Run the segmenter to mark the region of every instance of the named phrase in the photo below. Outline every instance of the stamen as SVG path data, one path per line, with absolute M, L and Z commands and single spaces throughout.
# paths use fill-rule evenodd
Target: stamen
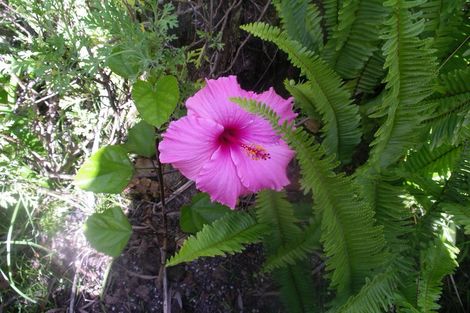
M 255 144 L 251 144 L 245 145 L 247 144 L 241 144 L 241 146 L 249 157 L 254 160 L 267 160 L 271 158 L 269 153 L 268 153 L 266 149 L 259 145 Z

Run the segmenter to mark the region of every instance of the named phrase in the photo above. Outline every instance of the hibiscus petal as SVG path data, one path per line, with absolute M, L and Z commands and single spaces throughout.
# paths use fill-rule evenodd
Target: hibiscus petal
M 231 157 L 229 148 L 225 147 L 220 147 L 212 156 L 210 161 L 206 163 L 196 179 L 196 187 L 210 195 L 212 201 L 217 201 L 232 208 L 235 208 L 237 198 L 241 195 L 246 193 L 247 189 L 242 184 L 237 174 L 237 171 Z
M 266 145 L 262 146 L 254 145 L 254 149 L 260 148 L 261 158 L 255 157 L 246 150 L 253 146 L 245 145 L 231 148 L 231 156 L 237 170 L 238 175 L 243 185 L 251 192 L 257 192 L 263 189 L 271 189 L 280 190 L 290 183 L 286 171 L 287 166 L 295 154 L 287 145 L 286 143 L 281 140 L 276 144 Z M 262 157 L 269 154 L 269 158 L 263 159 Z
M 293 99 L 292 97 L 285 99 L 277 94 L 272 87 L 261 94 L 251 93 L 250 98 L 260 102 L 264 103 L 273 109 L 280 117 L 280 123 L 282 123 L 286 120 L 290 122 L 294 120 L 297 114 L 293 112 Z
M 273 144 L 278 142 L 280 138 L 276 133 L 268 121 L 258 116 L 252 115 L 249 119 L 242 124 L 243 125 L 239 132 L 240 141 L 245 142 L 255 142 L 261 144 Z
M 218 143 L 217 139 L 223 131 L 223 127 L 215 122 L 207 119 L 186 116 L 176 121 L 171 122 L 160 143 L 158 148 L 160 152 L 160 161 L 163 163 L 172 163 L 174 167 L 180 170 L 184 176 L 194 181 L 205 163 L 209 161 L 212 155 L 218 149 Z
M 237 81 L 236 76 L 229 76 L 227 77 L 221 77 L 215 80 L 206 80 L 206 85 L 193 96 L 187 99 L 186 104 L 189 116 L 196 116 L 211 119 L 224 126 L 229 127 L 233 125 L 238 125 L 245 122 L 250 119 L 251 114 L 245 111 L 237 105 L 229 100 L 231 97 L 242 97 L 249 94 L 241 88 Z

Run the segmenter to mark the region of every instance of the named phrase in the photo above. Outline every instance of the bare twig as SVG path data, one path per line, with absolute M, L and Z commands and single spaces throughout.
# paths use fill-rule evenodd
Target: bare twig
M 163 173 L 163 169 L 158 155 L 157 154 L 158 173 L 160 189 L 161 207 L 161 215 L 163 230 L 163 244 L 161 248 L 161 260 L 160 271 L 159 276 L 162 281 L 163 297 L 163 313 L 171 313 L 169 305 L 171 301 L 169 301 L 168 284 L 166 268 L 165 266 L 168 241 L 167 236 L 167 226 L 166 207 L 164 187 Z M 160 145 L 158 137 L 156 141 L 156 146 Z
M 440 66 L 438 69 L 438 73 L 442 68 L 457 52 L 470 38 L 470 34 L 469 36 L 467 36 L 463 42 L 450 54 Z
M 192 186 L 195 183 L 192 181 L 188 181 L 171 194 L 165 201 L 166 204 L 172 201 L 182 193 Z M 159 208 L 163 207 L 162 206 L 162 202 L 160 202 L 155 205 Z
M 236 60 L 237 60 L 240 53 L 245 44 L 246 44 L 251 37 L 251 34 L 248 34 L 248 35 L 243 41 L 240 45 L 236 52 L 236 53 L 229 67 L 220 74 L 224 74 L 228 72 L 232 69 L 235 64 Z M 268 0 L 256 22 L 258 22 L 263 18 L 266 13 L 268 9 L 270 4 L 271 4 L 271 0 Z
M 241 5 L 242 1 L 242 0 L 235 2 L 235 0 L 232 4 L 227 10 L 224 16 L 215 26 L 216 29 L 222 22 L 222 24 L 221 28 L 219 32 L 223 35 L 223 33 L 225 30 L 227 23 L 229 19 L 228 18 L 231 11 Z M 220 61 L 221 55 L 217 50 L 215 53 L 215 61 L 211 62 L 210 69 L 209 77 L 213 77 L 214 74 Z
M 458 300 L 460 305 L 463 310 L 465 310 L 463 303 L 461 298 L 456 284 L 454 279 L 453 275 L 449 275 L 453 288 Z

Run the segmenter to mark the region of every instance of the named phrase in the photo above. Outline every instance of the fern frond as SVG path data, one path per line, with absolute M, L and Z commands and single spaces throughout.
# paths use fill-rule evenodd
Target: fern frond
M 433 172 L 443 176 L 447 174 L 447 172 L 451 170 L 459 159 L 462 148 L 461 146 L 444 145 L 432 150 L 430 145 L 427 144 L 422 146 L 419 150 L 412 153 L 408 156 L 404 166 L 409 173 L 428 176 L 432 177 Z
M 378 44 L 380 41 L 380 28 L 387 14 L 387 8 L 383 6 L 383 0 L 344 0 L 339 12 L 338 25 L 333 32 L 333 36 L 328 42 L 323 52 L 324 59 L 345 79 L 352 79 L 358 77 L 361 71 L 368 60 L 378 48 Z
M 470 125 L 470 87 L 468 83 L 470 80 L 470 68 L 459 70 L 446 74 L 440 75 L 438 88 L 440 95 L 435 95 L 425 102 L 431 109 L 432 115 L 422 123 L 430 129 L 431 137 L 431 145 L 433 148 L 438 147 L 443 144 L 449 143 L 455 146 L 467 138 L 467 132 L 466 128 Z
M 349 298 L 347 302 L 339 308 L 335 308 L 332 312 L 343 313 L 375 313 L 385 311 L 386 313 L 393 304 L 394 299 L 393 295 L 398 285 L 398 278 L 396 271 L 391 266 L 387 270 L 374 276 L 372 279 L 367 279 L 366 283 L 362 289 L 355 295 Z
M 469 85 L 470 77 L 470 68 L 466 67 L 467 68 L 460 69 L 443 74 L 439 76 L 439 81 L 445 95 L 450 95 L 467 94 L 467 97 L 470 90 L 470 83 Z
M 314 313 L 318 311 L 315 308 L 315 300 L 314 302 L 315 289 L 310 278 L 311 275 L 308 269 L 310 265 L 306 262 L 303 262 L 297 265 L 290 265 L 285 268 L 277 269 L 273 274 L 274 279 L 281 285 L 281 298 L 289 310 L 289 313 Z
M 410 211 L 406 208 L 403 197 L 406 193 L 401 180 L 397 177 L 383 174 L 381 175 L 371 173 L 367 168 L 363 168 L 356 173 L 356 179 L 358 183 L 363 189 L 363 193 L 367 200 L 371 205 L 375 212 L 375 218 L 378 224 L 382 226 L 386 242 L 390 251 L 395 254 L 402 254 L 408 245 L 407 237 L 412 231 L 412 216 Z
M 296 106 L 301 108 L 301 111 L 309 117 L 314 120 L 321 120 L 321 115 L 316 106 L 313 99 L 314 99 L 315 95 L 309 83 L 302 83 L 296 84 L 292 82 L 285 81 L 284 85 L 287 91 L 294 97 Z
M 321 26 L 321 18 L 320 13 L 316 5 L 308 0 L 274 0 L 273 2 L 281 20 L 282 28 L 285 30 L 289 37 L 298 42 L 305 47 L 312 51 L 320 51 L 323 47 L 323 34 Z
M 278 125 L 279 117 L 267 106 L 248 99 L 234 99 L 237 103 L 252 113 L 259 114 L 269 120 L 271 124 L 297 153 L 302 175 L 301 185 L 305 192 L 312 191 L 315 203 L 314 207 L 317 215 L 322 218 L 321 238 L 327 257 L 327 269 L 331 274 L 331 286 L 337 289 L 338 298 L 343 300 L 360 289 L 365 282 L 365 278 L 369 276 L 373 270 L 384 266 L 387 256 L 384 250 L 385 244 L 381 228 L 374 225 L 373 212 L 363 199 L 360 192 L 352 179 L 341 174 L 336 174 L 333 170 L 337 164 L 331 156 L 327 157 L 320 145 L 314 145 L 312 137 L 300 128 L 295 130 L 288 124 Z
M 453 216 L 454 220 L 455 223 L 459 225 L 463 226 L 464 232 L 465 234 L 470 235 L 470 202 L 468 202 L 464 204 L 444 202 L 445 203 L 441 203 L 441 206 L 445 212 Z
M 283 192 L 277 192 L 270 190 L 264 190 L 258 193 L 256 201 L 256 214 L 258 222 L 261 224 L 269 225 L 271 229 L 270 238 L 268 245 L 268 249 L 269 253 L 273 253 L 280 247 L 288 247 L 293 242 L 297 241 L 301 235 L 301 229 L 298 225 L 299 221 L 294 215 L 292 204 L 287 201 Z
M 268 257 L 279 254 L 279 252 L 289 248 L 291 244 L 299 241 L 302 236 L 301 229 L 298 225 L 299 221 L 294 215 L 293 206 L 286 199 L 285 192 L 277 192 L 270 190 L 264 190 L 257 195 L 256 206 L 256 213 L 258 221 L 263 224 L 268 225 L 272 231 L 269 236 L 265 237 L 264 244 L 267 249 Z M 314 291 L 310 275 L 308 271 L 308 264 L 303 263 L 298 265 L 292 264 L 284 263 L 282 268 L 277 269 L 272 273 L 275 280 L 281 285 L 281 297 L 288 308 L 290 312 L 306 313 L 314 311 L 314 303 L 313 299 Z M 309 251 L 303 251 L 301 258 L 305 258 Z M 319 225 L 315 225 L 319 229 Z
M 355 88 L 356 92 L 354 94 L 358 92 L 362 92 L 370 94 L 374 93 L 381 82 L 385 75 L 385 70 L 383 69 L 384 63 L 384 59 L 382 55 L 377 50 L 366 62 L 364 66 L 357 79 L 356 87 Z
M 386 92 L 383 104 L 379 113 L 373 117 L 382 117 L 386 119 L 375 135 L 375 139 L 372 144 L 372 150 L 369 164 L 379 168 L 385 168 L 402 157 L 407 148 L 418 142 L 420 138 L 420 121 L 426 107 L 419 107 L 420 102 L 431 94 L 432 90 L 431 85 L 436 69 L 435 59 L 432 55 L 432 50 L 425 47 L 425 41 L 418 39 L 423 30 L 423 20 L 417 20 L 417 16 L 409 10 L 418 3 L 401 0 L 395 0 L 383 3 L 392 9 L 392 15 L 386 23 L 386 33 L 382 38 L 386 40 L 383 47 L 383 52 L 385 56 L 385 67 L 389 70 L 386 79 Z
M 349 92 L 345 89 L 339 76 L 322 60 L 301 46 L 298 42 L 290 40 L 285 33 L 283 33 L 277 28 L 264 23 L 255 23 L 242 26 L 242 29 L 264 40 L 270 41 L 277 45 L 280 49 L 286 52 L 293 65 L 301 69 L 307 77 L 312 88 L 314 97 L 312 101 L 316 106 L 317 110 L 322 114 L 324 125 L 323 129 L 324 137 L 323 144 L 329 153 L 337 154 L 339 160 L 345 162 L 349 162 L 356 146 L 360 141 L 361 133 L 359 125 L 360 121 L 360 117 L 357 106 L 352 105 Z
M 322 1 L 324 12 L 324 18 L 329 41 L 332 37 L 334 31 L 338 24 L 339 13 L 342 6 L 343 0 L 324 0 Z
M 468 199 L 470 198 L 470 140 L 463 143 L 463 149 L 461 153 L 460 158 L 455 167 L 447 183 L 445 191 L 443 195 L 445 200 L 463 204 L 468 203 Z
M 202 230 L 198 232 L 195 236 L 191 236 L 187 238 L 178 253 L 172 257 L 167 261 L 166 266 L 173 266 L 183 262 L 188 262 L 204 256 L 210 257 L 214 256 L 230 254 L 242 251 L 245 245 L 259 241 L 265 234 L 269 232 L 269 228 L 264 224 L 257 223 L 256 219 L 247 213 L 243 212 L 231 212 L 209 225 L 205 225 Z
M 442 283 L 442 279 L 447 275 L 451 274 L 457 265 L 456 259 L 457 249 L 449 243 L 442 242 L 442 239 L 438 238 L 425 250 L 421 258 L 421 273 L 418 286 L 418 294 L 417 303 L 422 312 L 437 312 L 440 306 L 437 302 L 440 298 Z
M 448 24 L 455 21 L 457 15 L 461 15 L 463 5 L 466 0 L 456 0 L 452 1 L 440 0 L 429 0 L 419 5 L 420 12 L 422 13 L 422 17 L 425 21 L 425 24 L 423 34 L 424 37 L 432 37 L 433 39 L 439 33 L 450 26 L 456 26 Z
M 439 60 L 444 60 L 444 62 L 449 62 L 449 56 L 457 54 L 458 49 L 468 36 L 470 28 L 468 21 L 468 16 L 464 16 L 464 7 L 466 0 L 455 0 L 451 1 L 443 0 L 430 0 L 420 5 L 420 10 L 425 21 L 424 31 L 422 37 L 431 39 L 430 46 L 434 49 Z M 443 72 L 448 72 L 447 67 Z
M 266 243 L 268 250 L 268 256 L 264 268 L 265 271 L 270 271 L 277 268 L 289 265 L 293 265 L 300 260 L 305 260 L 312 251 L 319 248 L 320 227 L 320 223 L 311 223 L 305 231 L 301 229 L 298 225 L 300 221 L 294 216 L 294 209 L 291 203 L 286 200 L 285 193 L 268 190 L 264 190 L 258 194 L 256 204 L 256 212 L 258 221 L 263 224 L 269 225 L 272 230 Z
M 269 271 L 289 265 L 293 265 L 300 261 L 307 259 L 311 252 L 320 249 L 320 235 L 321 225 L 320 220 L 316 222 L 312 222 L 302 234 L 300 238 L 294 242 L 277 250 L 275 253 L 268 256 L 263 268 L 264 271 Z
M 431 108 L 434 107 L 435 109 L 434 113 L 428 118 L 421 123 L 430 129 L 430 140 L 432 148 L 438 147 L 444 144 L 449 144 L 456 145 L 465 139 L 465 129 L 469 124 L 468 117 L 470 113 L 470 92 L 464 94 L 460 94 L 453 96 L 445 96 L 433 99 L 427 102 Z

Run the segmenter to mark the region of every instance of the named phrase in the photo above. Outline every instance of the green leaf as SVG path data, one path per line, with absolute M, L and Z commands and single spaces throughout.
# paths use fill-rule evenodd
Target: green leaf
M 95 213 L 90 216 L 85 223 L 84 228 L 84 232 L 87 239 L 93 248 L 100 252 L 104 253 L 113 257 L 118 257 L 126 245 L 132 233 L 132 228 L 127 218 L 119 207 L 112 207 L 101 213 Z
M 280 296 L 283 302 L 290 313 L 309 313 L 320 312 L 316 306 L 317 298 L 316 293 L 318 293 L 313 284 L 309 262 L 305 261 L 294 265 L 291 265 L 275 270 L 272 275 L 275 281 L 277 281 L 280 286 Z
M 129 50 L 123 50 L 123 47 L 118 46 L 112 49 L 112 53 L 108 58 L 107 63 L 108 67 L 115 73 L 120 76 L 127 79 L 138 76 L 140 69 L 140 60 L 135 51 Z
M 421 271 L 417 291 L 418 289 L 418 296 L 417 303 L 422 312 L 438 312 L 440 306 L 438 302 L 442 291 L 442 281 L 444 277 L 452 273 L 457 266 L 456 257 L 459 251 L 456 247 L 440 238 L 436 238 L 421 255 Z
M 96 152 L 87 160 L 86 160 L 77 173 L 74 180 L 75 184 L 81 189 L 98 193 L 118 193 L 122 192 L 129 182 L 133 174 L 133 166 L 128 157 L 126 151 L 123 147 L 116 145 L 109 145 L 101 148 Z
M 303 231 L 300 237 L 294 242 L 287 246 L 281 246 L 273 253 L 268 256 L 263 269 L 265 271 L 269 271 L 289 265 L 294 265 L 306 259 L 310 256 L 310 253 L 321 248 L 320 240 L 321 230 L 320 224 L 322 220 L 318 219 L 311 222 L 307 229 Z
M 269 107 L 264 104 L 248 99 L 234 98 L 233 100 L 249 112 L 260 115 L 269 121 L 271 125 L 296 152 L 296 157 L 299 161 L 302 176 L 301 185 L 305 194 L 312 192 L 314 201 L 314 214 L 322 219 L 321 232 L 321 239 L 327 259 L 326 264 L 326 269 L 330 274 L 331 282 L 330 286 L 336 289 L 338 302 L 342 302 L 359 290 L 364 284 L 366 277 L 370 277 L 377 269 L 382 268 L 388 259 L 388 255 L 384 238 L 383 229 L 375 224 L 374 213 L 368 202 L 363 196 L 358 184 L 351 177 L 334 171 L 337 166 L 333 156 L 327 154 L 320 145 L 314 143 L 314 138 L 310 136 L 301 128 L 293 128 L 292 124 L 279 125 L 279 116 Z
M 129 130 L 128 139 L 125 145 L 129 152 L 133 152 L 139 155 L 144 156 L 149 158 L 154 156 L 156 154 L 155 135 L 155 130 L 153 126 L 149 124 L 144 121 L 140 121 Z
M 242 251 L 246 244 L 257 242 L 269 231 L 269 227 L 264 224 L 259 224 L 250 214 L 243 212 L 227 214 L 210 225 L 205 225 L 202 230 L 195 235 L 187 238 L 179 252 L 167 261 L 167 266 L 173 266 L 184 262 L 188 262 L 204 256 L 209 257 L 230 254 Z
M 8 94 L 6 90 L 0 87 L 0 103 L 4 104 L 8 103 Z
M 209 224 L 227 214 L 232 212 L 229 208 L 220 204 L 211 201 L 208 195 L 204 193 L 199 193 L 193 197 L 190 205 L 183 206 L 181 209 L 180 226 L 183 231 L 189 233 L 195 233 L 201 230 L 205 224 Z
M 281 20 L 283 28 L 288 34 L 290 38 L 297 41 L 305 47 L 313 51 L 321 50 L 323 46 L 323 35 L 321 25 L 322 18 L 317 5 L 308 0 L 275 0 L 273 3 Z
M 352 156 L 361 139 L 362 131 L 360 124 L 360 118 L 358 107 L 352 103 L 350 91 L 343 85 L 343 82 L 336 72 L 323 60 L 319 57 L 303 47 L 297 42 L 290 39 L 286 33 L 277 28 L 260 22 L 240 26 L 242 29 L 264 40 L 269 41 L 275 44 L 283 51 L 287 53 L 289 59 L 294 66 L 301 69 L 301 73 L 305 75 L 308 79 L 312 92 L 308 94 L 304 94 L 305 97 L 314 96 L 308 100 L 322 116 L 323 125 L 322 130 L 324 137 L 322 144 L 329 154 L 336 154 L 339 160 L 344 163 L 348 163 L 352 161 Z
M 152 125 L 158 128 L 168 120 L 176 107 L 179 97 L 179 92 L 177 79 L 173 76 L 164 76 L 156 82 L 155 86 L 149 82 L 138 80 L 133 86 L 132 93 L 132 97 L 139 112 L 143 120 Z

